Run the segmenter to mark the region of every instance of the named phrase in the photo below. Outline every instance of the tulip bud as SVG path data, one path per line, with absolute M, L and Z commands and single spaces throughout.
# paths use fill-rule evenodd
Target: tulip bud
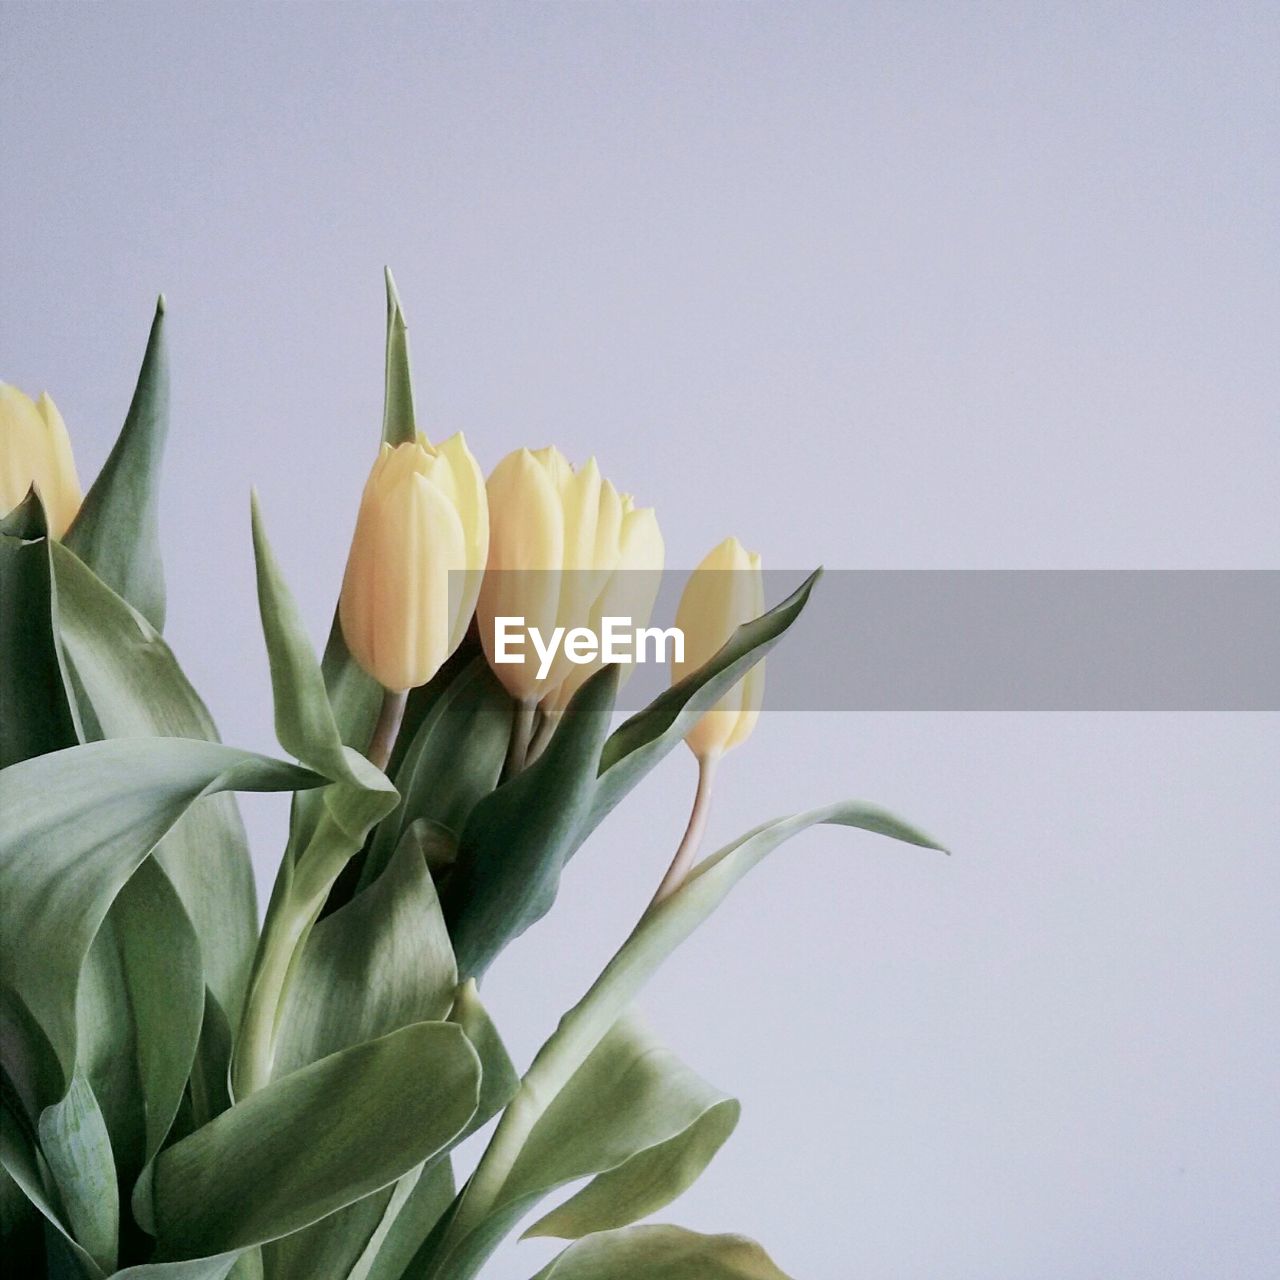
M 526 703 L 540 701 L 548 715 L 557 715 L 571 695 L 600 664 L 574 663 L 561 651 L 544 678 L 537 678 L 538 663 L 527 653 L 525 662 L 495 662 L 495 618 L 516 617 L 548 636 L 557 628 L 587 627 L 598 633 L 603 616 L 627 616 L 637 628 L 649 621 L 665 551 L 653 509 L 636 509 L 633 500 L 602 478 L 594 458 L 577 472 L 557 448 L 534 450 L 521 449 L 503 458 L 487 481 L 492 525 L 488 566 L 477 609 L 482 641 L 496 674 L 512 696 Z
M 673 682 L 696 670 L 719 651 L 740 625 L 764 613 L 764 594 L 760 555 L 747 552 L 738 539 L 730 537 L 713 549 L 695 570 L 686 585 L 677 610 L 676 625 L 684 634 L 684 660 L 672 664 Z M 686 743 L 699 759 L 716 756 L 745 741 L 754 728 L 763 699 L 765 662 L 759 661 L 686 734 Z
M 488 509 L 482 473 L 459 433 L 434 448 L 420 432 L 414 440 L 395 447 L 383 444 L 364 489 L 340 597 L 339 616 L 346 644 L 362 668 L 389 690 L 400 691 L 426 683 L 461 643 L 473 614 L 488 551 Z
M 65 424 L 52 399 L 44 392 L 36 402 L 16 387 L 0 382 L 0 513 L 7 513 L 20 504 L 33 484 L 42 502 L 51 535 L 59 539 L 67 530 L 79 510 L 83 497 Z

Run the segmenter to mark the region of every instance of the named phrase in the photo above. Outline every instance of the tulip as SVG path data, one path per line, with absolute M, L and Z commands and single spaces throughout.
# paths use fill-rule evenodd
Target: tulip
M 704 559 L 687 582 L 677 610 L 676 625 L 684 634 L 684 660 L 672 664 L 673 682 L 703 665 L 728 641 L 738 626 L 764 613 L 764 594 L 760 555 L 747 552 L 738 539 L 730 537 L 718 545 Z M 698 758 L 720 755 L 746 740 L 755 726 L 763 699 L 764 661 L 758 662 L 687 732 L 685 741 Z
M 461 643 L 473 614 L 488 551 L 489 533 L 488 509 L 482 473 L 459 433 L 434 448 L 420 432 L 415 440 L 393 447 L 384 443 L 364 489 L 340 597 L 339 617 L 346 644 L 362 668 L 393 694 L 426 683 Z
M 36 402 L 15 386 L 0 382 L 0 514 L 7 513 L 20 504 L 34 485 L 42 503 L 51 536 L 60 539 L 75 518 L 83 498 L 66 427 L 52 399 L 44 392 Z
M 731 537 L 719 544 L 704 559 L 687 582 L 677 609 L 676 625 L 685 638 L 683 658 L 672 663 L 673 682 L 698 669 L 722 648 L 738 627 L 764 613 L 763 586 L 760 555 L 747 552 L 738 539 Z M 705 832 L 714 777 L 720 756 L 749 737 L 755 725 L 763 698 L 764 661 L 758 662 L 687 732 L 685 739 L 698 761 L 698 783 L 690 815 L 681 843 L 651 903 L 654 907 L 679 889 L 688 875 Z
M 629 495 L 622 495 L 601 475 L 594 458 L 577 472 L 558 449 L 517 450 L 498 463 L 487 484 L 492 526 L 488 566 L 477 609 L 482 641 L 493 668 L 509 693 L 527 708 L 541 702 L 545 723 L 552 725 L 571 696 L 599 664 L 575 664 L 561 651 L 544 677 L 538 678 L 538 663 L 530 657 L 521 662 L 495 662 L 495 620 L 499 617 L 522 618 L 525 626 L 549 636 L 556 628 L 588 627 L 598 634 L 603 616 L 626 616 L 636 628 L 645 625 L 651 612 L 664 556 L 662 537 L 652 508 L 637 509 Z

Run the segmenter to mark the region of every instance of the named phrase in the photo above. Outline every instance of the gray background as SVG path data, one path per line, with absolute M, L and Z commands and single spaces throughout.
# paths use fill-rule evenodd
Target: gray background
M 383 262 L 395 267 L 411 320 L 424 425 L 436 436 L 462 426 L 486 467 L 515 445 L 556 442 L 659 508 L 672 564 L 689 564 L 730 531 L 783 568 L 1276 568 L 1276 134 L 1280 25 L 1273 5 L 744 5 L 150 8 L 0 6 L 3 59 L 3 376 L 58 399 L 90 478 L 123 417 L 156 290 L 171 303 L 175 415 L 164 512 L 173 644 L 233 743 L 271 747 L 267 677 L 252 606 L 246 494 L 254 482 L 317 642 L 325 631 L 380 414 Z M 757 1235 L 797 1277 L 1250 1277 L 1275 1275 L 1279 1230 L 1277 719 L 1273 714 L 776 714 L 725 765 L 710 832 L 717 842 L 768 815 L 850 793 L 879 800 L 947 838 L 952 860 L 842 831 L 807 835 L 758 872 L 648 988 L 644 1010 L 688 1061 L 745 1102 L 739 1133 L 669 1219 Z M 522 1061 L 608 955 L 647 897 L 679 834 L 695 772 L 683 751 L 618 812 L 571 868 L 556 915 L 511 951 L 486 993 Z M 265 885 L 281 845 L 283 805 L 246 805 Z M 491 1274 L 523 1280 L 550 1251 L 542 1242 L 505 1250 Z

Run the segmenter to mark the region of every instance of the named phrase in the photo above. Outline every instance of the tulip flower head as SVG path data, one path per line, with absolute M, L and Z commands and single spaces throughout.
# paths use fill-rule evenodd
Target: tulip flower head
M 33 484 L 42 502 L 51 536 L 61 538 L 79 511 L 83 497 L 65 424 L 52 399 L 44 392 L 36 402 L 15 386 L 0 382 L 0 514 L 6 514 L 21 503 Z
M 420 432 L 414 440 L 393 447 L 384 443 L 364 489 L 340 597 L 339 616 L 346 644 L 363 669 L 390 691 L 401 691 L 426 683 L 461 643 L 473 614 L 488 551 L 489 517 L 483 477 L 460 432 L 436 447 Z
M 676 624 L 684 633 L 684 659 L 672 664 L 673 683 L 703 665 L 727 642 L 738 627 L 764 613 L 764 594 L 760 555 L 747 552 L 737 538 L 730 537 L 713 549 L 688 579 L 677 610 Z M 765 662 L 759 661 L 686 734 L 686 742 L 699 759 L 719 755 L 746 740 L 754 728 L 763 699 Z
M 664 557 L 663 540 L 652 508 L 637 509 L 629 495 L 621 495 L 601 474 L 594 458 L 577 472 L 557 448 L 514 451 L 499 463 L 488 480 L 491 533 L 488 566 L 477 609 L 482 641 L 495 671 L 511 695 L 524 703 L 541 702 L 546 713 L 557 716 L 572 694 L 599 665 L 573 663 L 561 653 L 542 679 L 535 661 L 496 663 L 494 654 L 495 618 L 512 617 L 548 636 L 557 628 L 586 627 L 598 632 L 603 616 L 628 616 L 636 627 L 645 625 L 652 610 Z

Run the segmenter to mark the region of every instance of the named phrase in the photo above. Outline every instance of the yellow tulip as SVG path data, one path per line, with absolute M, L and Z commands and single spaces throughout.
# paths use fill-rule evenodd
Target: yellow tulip
M 487 484 L 492 526 L 488 566 L 477 609 L 482 641 L 494 670 L 512 696 L 527 704 L 541 701 L 545 713 L 555 718 L 572 693 L 600 664 L 574 663 L 561 649 L 544 678 L 538 676 L 539 663 L 526 650 L 524 662 L 495 662 L 495 618 L 523 618 L 525 627 L 549 636 L 557 628 L 587 627 L 598 633 L 603 616 L 630 617 L 635 628 L 645 625 L 652 609 L 664 556 L 663 540 L 652 508 L 639 509 L 602 476 L 594 458 L 577 472 L 558 449 L 517 450 L 498 463 Z
M 363 669 L 390 691 L 400 691 L 426 683 L 461 643 L 474 611 L 488 551 L 489 519 L 483 477 L 460 432 L 434 448 L 420 432 L 415 440 L 393 447 L 384 443 L 364 489 L 340 597 L 339 616 L 346 644 Z
M 15 386 L 0 382 L 0 514 L 7 513 L 20 504 L 34 483 L 42 502 L 51 535 L 58 539 L 65 533 L 79 510 L 83 497 L 65 424 L 52 399 L 44 392 L 36 402 Z
M 711 550 L 686 583 L 677 611 L 676 625 L 684 634 L 684 660 L 672 664 L 673 682 L 701 666 L 727 642 L 738 626 L 764 613 L 764 594 L 760 555 L 747 552 L 738 539 L 730 537 Z M 704 715 L 686 735 L 686 742 L 699 759 L 717 756 L 743 742 L 753 731 L 763 699 L 764 661 L 759 662 Z

